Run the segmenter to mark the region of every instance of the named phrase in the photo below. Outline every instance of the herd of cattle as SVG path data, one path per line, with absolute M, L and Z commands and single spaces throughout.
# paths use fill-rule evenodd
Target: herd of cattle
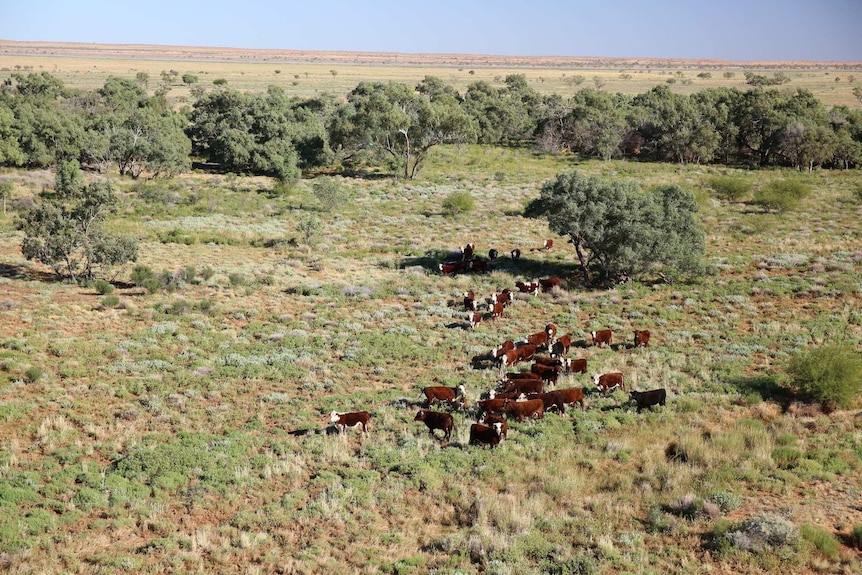
M 496 389 L 489 390 L 487 398 L 476 401 L 476 422 L 470 426 L 469 444 L 496 446 L 508 436 L 508 419 L 514 418 L 519 422 L 529 419 L 542 418 L 547 411 L 565 414 L 566 405 L 578 404 L 584 410 L 584 388 L 555 389 L 560 374 L 587 373 L 587 360 L 567 358 L 572 342 L 572 335 L 568 333 L 557 337 L 557 325 L 549 322 L 542 331 L 531 334 L 519 341 L 508 340 L 490 351 L 490 357 L 500 369 Z M 454 426 L 452 413 L 430 410 L 436 402 L 461 410 L 468 409 L 467 393 L 464 385 L 452 386 L 428 386 L 423 389 L 424 404 L 413 420 L 425 424 L 433 437 L 437 429 L 443 432 L 442 441 L 449 442 Z M 461 249 L 462 259 L 440 264 L 440 271 L 445 274 L 463 271 L 487 271 L 487 261 L 474 256 L 475 244 L 469 244 Z M 340 433 L 349 428 L 359 428 L 367 432 L 370 415 L 367 411 L 341 413 L 333 410 L 330 415 L 330 421 Z M 630 400 L 636 403 L 638 412 L 666 402 L 666 390 L 662 388 L 648 391 L 629 391 Z M 622 372 L 592 374 L 591 380 L 596 389 L 604 395 L 617 389 L 625 390 Z M 491 320 L 502 316 L 506 307 L 513 303 L 513 292 L 507 288 L 486 298 Z M 548 292 L 560 284 L 559 278 L 546 278 L 529 283 L 516 282 L 515 287 L 522 293 Z M 482 318 L 474 291 L 463 293 L 463 305 L 473 328 Z M 589 332 L 592 345 L 599 347 L 612 347 L 613 331 L 606 329 Z M 634 348 L 649 346 L 649 330 L 634 330 Z M 509 368 L 532 360 L 529 371 L 508 371 Z M 551 249 L 554 240 L 547 240 L 541 249 Z M 489 252 L 490 262 L 497 258 L 496 249 Z M 513 250 L 510 257 L 518 258 L 521 252 Z

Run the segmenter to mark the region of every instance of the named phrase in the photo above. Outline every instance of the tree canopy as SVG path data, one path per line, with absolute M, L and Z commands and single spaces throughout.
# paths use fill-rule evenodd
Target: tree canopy
M 685 275 L 692 276 L 702 272 L 702 259 L 705 252 L 705 235 L 696 218 L 698 207 L 693 194 L 675 185 L 665 186 L 650 192 L 644 192 L 633 182 L 601 179 L 572 170 L 559 173 L 554 180 L 543 185 L 539 197 L 530 203 L 526 210 L 526 216 L 547 218 L 550 230 L 568 237 L 576 252 L 585 283 L 611 283 L 653 272 L 669 280 Z

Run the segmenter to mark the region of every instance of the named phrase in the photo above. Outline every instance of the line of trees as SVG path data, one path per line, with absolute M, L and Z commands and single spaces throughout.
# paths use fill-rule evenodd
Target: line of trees
M 448 143 L 531 146 L 548 153 L 567 151 L 598 158 L 632 157 L 640 160 L 763 166 L 781 165 L 811 170 L 820 167 L 852 169 L 862 164 L 862 110 L 839 106 L 828 109 L 807 90 L 758 86 L 744 91 L 733 88 L 706 89 L 691 95 L 674 94 L 666 84 L 634 96 L 585 87 L 567 99 L 559 95 L 542 95 L 529 86 L 524 75 L 508 75 L 500 87 L 484 81 L 472 82 L 462 94 L 437 77 L 429 76 L 413 87 L 399 82 L 362 82 L 343 99 L 327 93 L 307 99 L 290 97 L 275 85 L 262 94 L 241 92 L 220 84 L 208 90 L 196 85 L 192 105 L 180 111 L 171 110 L 163 88 L 151 96 L 134 80 L 112 77 L 98 91 L 70 91 L 60 80 L 45 72 L 27 75 L 13 74 L 0 89 L 0 166 L 47 167 L 69 159 L 99 170 L 114 169 L 133 178 L 167 176 L 190 169 L 191 157 L 230 172 L 270 175 L 286 182 L 295 181 L 304 169 L 382 166 L 405 178 L 415 177 L 433 146 Z

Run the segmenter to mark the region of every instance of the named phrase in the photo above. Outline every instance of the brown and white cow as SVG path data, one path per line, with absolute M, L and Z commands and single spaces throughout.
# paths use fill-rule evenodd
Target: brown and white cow
M 444 275 L 451 275 L 467 270 L 468 262 L 458 261 L 460 262 L 445 262 L 438 265 L 439 271 Z
M 502 423 L 495 423 L 490 426 L 476 423 L 471 425 L 469 443 L 471 445 L 479 445 L 481 444 L 488 445 L 492 448 L 496 447 L 500 442 L 502 438 Z
M 546 250 L 550 250 L 553 246 L 554 244 L 554 240 L 552 239 L 546 239 L 544 242 L 542 249 Z
M 510 251 L 510 257 L 515 260 L 520 259 L 521 255 L 521 250 L 517 248 L 516 248 Z
M 611 346 L 612 342 L 612 330 L 608 329 L 592 331 L 590 333 L 594 345 L 601 347 L 604 345 Z
M 648 407 L 652 412 L 652 406 L 657 405 L 665 406 L 666 400 L 666 389 L 662 388 L 643 392 L 635 391 L 630 391 L 630 399 L 634 400 L 637 404 L 637 412 L 640 413 L 643 408 Z
M 536 281 L 528 283 L 525 283 L 521 281 L 516 281 L 515 284 L 516 288 L 522 293 L 530 293 L 535 295 L 539 293 L 540 287 L 539 283 Z
M 556 385 L 557 380 L 562 369 L 562 365 L 556 366 L 550 366 L 539 363 L 534 363 L 531 367 L 531 372 L 538 374 L 543 382 L 546 382 L 552 385 Z
M 454 420 L 451 414 L 443 412 L 439 412 L 424 410 L 419 410 L 415 416 L 414 421 L 421 421 L 425 423 L 431 435 L 436 437 L 434 433 L 437 428 L 444 432 L 444 440 L 449 442 L 454 425 Z
M 473 330 L 482 321 L 483 317 L 482 312 L 476 311 L 468 314 L 468 322 Z
M 573 359 L 566 358 L 564 361 L 564 367 L 568 373 L 587 373 L 587 361 L 585 358 Z
M 543 418 L 544 414 L 544 403 L 539 399 L 530 399 L 522 401 L 508 399 L 504 405 L 504 410 L 516 417 L 520 423 L 526 418 Z
M 341 413 L 333 410 L 330 415 L 330 423 L 334 424 L 339 433 L 344 433 L 347 428 L 360 428 L 363 433 L 367 432 L 367 427 L 370 419 L 370 415 L 367 411 L 349 412 Z
M 463 302 L 465 311 L 477 311 L 477 306 L 474 291 L 470 290 L 463 294 Z
M 649 343 L 650 337 L 650 330 L 634 330 L 634 347 L 647 347 Z
M 579 388 L 566 388 L 562 389 L 546 392 L 537 397 L 543 401 L 545 412 L 554 409 L 559 410 L 561 414 L 565 414 L 565 405 L 570 404 L 579 403 L 582 411 L 584 410 L 584 400 L 583 389 Z
M 522 345 L 527 344 L 535 346 L 536 348 L 543 347 L 547 348 L 549 339 L 547 331 L 542 331 L 531 334 L 525 337 L 525 339 L 518 343 Z
M 499 303 L 488 303 L 488 309 L 491 320 L 495 320 L 499 317 L 503 317 L 505 307 L 503 303 L 497 302 Z
M 508 422 L 504 417 L 486 412 L 483 414 L 479 423 L 489 426 L 494 426 L 492 425 L 500 423 L 500 432 L 501 440 L 507 439 L 508 427 Z
M 535 356 L 536 350 L 536 346 L 534 345 L 527 344 L 505 352 L 497 358 L 502 372 L 505 368 L 516 364 L 522 361 L 529 361 Z
M 613 391 L 616 389 L 624 390 L 623 374 L 618 372 L 613 373 L 595 374 L 591 377 L 594 384 L 605 396 L 609 391 Z
M 543 393 L 544 388 L 544 384 L 542 380 L 526 379 L 520 379 L 518 380 L 512 380 L 505 383 L 503 390 L 506 394 L 513 394 L 516 396 L 509 399 L 519 399 L 522 394 L 526 396 L 533 394 Z
M 452 404 L 459 402 L 459 409 L 463 409 L 466 405 L 466 392 L 463 384 L 455 387 L 437 386 L 428 386 L 423 389 L 423 393 L 426 398 L 425 408 L 430 408 L 433 402 L 437 401 Z
M 504 352 L 515 349 L 515 343 L 511 340 L 506 340 L 503 344 L 491 350 L 491 354 L 492 358 L 496 359 L 500 357 Z
M 512 292 L 508 288 L 504 288 L 499 294 L 493 293 L 490 298 L 490 303 L 501 303 L 505 306 L 509 306 L 512 302 Z
M 473 259 L 475 248 L 475 243 L 468 243 L 462 248 L 460 248 L 462 256 L 462 261 L 469 261 Z
M 571 334 L 565 334 L 554 341 L 550 349 L 550 353 L 552 357 L 560 357 L 567 354 L 570 348 L 572 342 L 572 338 Z

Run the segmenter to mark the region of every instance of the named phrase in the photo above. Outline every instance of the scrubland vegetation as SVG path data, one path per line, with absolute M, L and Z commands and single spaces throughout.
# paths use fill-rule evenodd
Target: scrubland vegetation
M 137 239 L 138 254 L 100 282 L 70 283 L 23 253 L 19 219 L 56 183 L 54 169 L 7 169 L 0 231 L 0 567 L 10 573 L 630 573 L 859 573 L 862 542 L 862 429 L 858 380 L 862 322 L 862 174 L 859 170 L 766 168 L 592 159 L 571 153 L 543 154 L 532 146 L 440 145 L 430 147 L 414 180 L 372 170 L 309 172 L 292 184 L 281 178 L 197 170 L 155 180 L 88 172 L 85 183 L 109 180 L 117 205 L 102 223 L 112 233 Z M 548 219 L 525 217 L 525 210 L 562 171 L 569 170 L 647 192 L 676 186 L 694 193 L 705 238 L 704 268 L 695 278 L 672 282 L 648 269 L 628 282 L 596 288 L 585 284 L 575 249 L 548 229 Z M 471 404 L 496 382 L 487 352 L 502 341 L 538 331 L 551 321 L 575 337 L 570 357 L 587 357 L 591 372 L 621 371 L 630 390 L 668 389 L 668 405 L 637 414 L 626 393 L 587 393 L 587 409 L 510 426 L 509 438 L 494 450 L 466 445 L 475 411 L 456 412 L 452 441 L 444 446 L 414 419 L 424 385 L 465 385 Z M 563 277 L 563 287 L 537 296 L 518 296 L 503 318 L 467 329 L 459 295 L 470 288 L 481 298 L 523 279 Z M 478 251 L 522 249 L 520 261 L 501 257 L 491 274 L 441 277 L 435 266 L 470 241 Z M 370 434 L 329 435 L 327 414 L 331 411 L 370 410 Z M 617 349 L 586 347 L 592 329 L 614 329 Z M 632 329 L 651 329 L 650 347 L 633 349 L 628 341 Z M 590 387 L 587 374 L 563 377 L 563 386 Z M 557 239 L 551 251 L 533 250 L 549 237 Z

